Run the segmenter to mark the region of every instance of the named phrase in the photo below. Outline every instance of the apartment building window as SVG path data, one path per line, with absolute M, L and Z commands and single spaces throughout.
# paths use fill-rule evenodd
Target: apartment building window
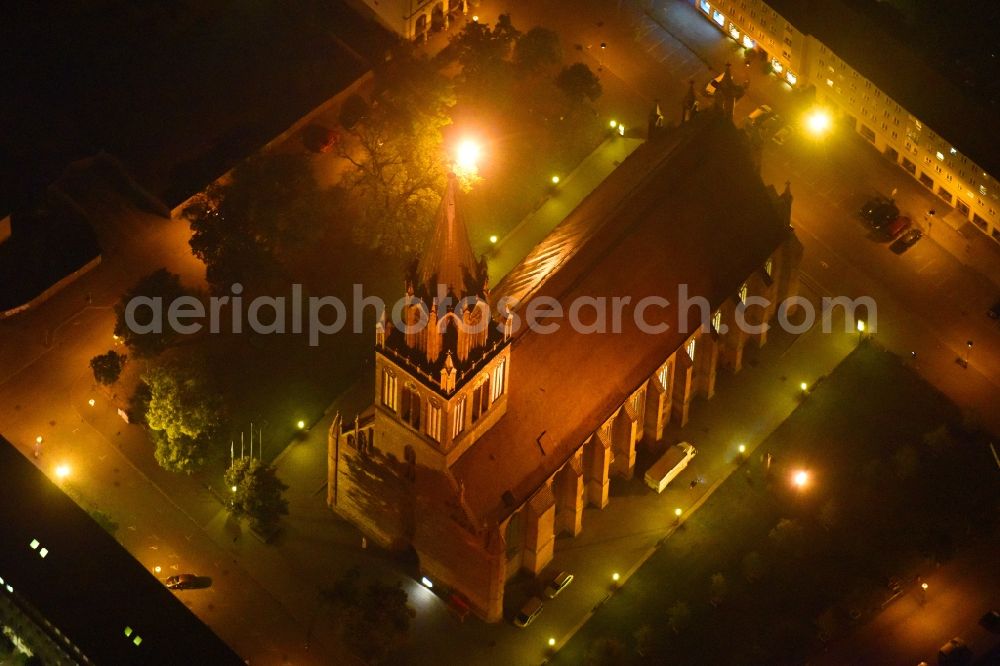
M 970 213 L 970 209 L 969 205 L 960 198 L 956 198 L 956 207 L 963 215 L 967 220 Z
M 927 156 L 926 155 L 923 159 L 924 164 L 926 165 L 930 165 L 931 163 L 931 158 Z
M 792 40 L 787 36 L 785 36 L 783 41 L 784 41 L 785 44 L 790 47 L 792 46 Z
M 382 372 L 382 405 L 395 412 L 398 406 L 397 397 L 397 376 L 390 370 L 384 368 Z
M 473 401 L 471 419 L 474 424 L 478 420 L 480 416 L 486 412 L 490 404 L 489 400 L 490 394 L 489 387 L 491 382 L 488 375 L 483 379 L 482 383 L 473 390 Z
M 973 215 L 972 222 L 984 232 L 988 231 L 988 223 L 982 217 L 975 213 Z
M 699 8 L 707 14 L 709 14 L 711 9 L 709 2 L 706 0 L 699 0 Z
M 894 131 L 892 131 L 891 134 L 891 136 L 893 140 L 897 140 L 898 138 L 898 133 Z
M 940 186 L 938 190 L 938 195 L 945 201 L 950 205 L 952 201 L 952 194 L 947 190 Z
M 898 118 L 899 117 L 897 117 L 893 119 L 893 123 L 895 126 L 899 126 L 900 122 Z
M 918 177 L 919 182 L 932 191 L 934 190 L 934 181 L 932 177 L 925 173 L 926 172 L 921 171 L 919 178 Z
M 952 173 L 951 175 L 950 173 L 945 176 L 947 182 L 952 182 L 953 178 Z
M 980 192 L 983 196 L 987 196 L 988 192 L 985 186 L 980 184 L 979 189 Z
M 881 130 L 884 132 L 888 130 L 888 125 L 884 122 L 882 123 L 881 124 Z
M 875 142 L 875 132 L 867 126 L 861 123 L 859 130 L 860 134 L 866 139 L 873 143 Z
M 936 173 L 941 174 L 942 172 L 942 167 L 939 165 L 935 165 L 935 169 Z

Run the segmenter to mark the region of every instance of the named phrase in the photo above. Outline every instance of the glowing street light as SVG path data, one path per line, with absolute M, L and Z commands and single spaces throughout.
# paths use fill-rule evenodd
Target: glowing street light
M 793 475 L 792 482 L 795 487 L 802 490 L 809 482 L 810 476 L 807 470 L 797 470 Z
M 612 574 L 612 578 L 613 582 L 618 582 L 620 579 L 620 575 L 617 571 Z
M 481 148 L 476 142 L 470 139 L 464 139 L 457 146 L 455 158 L 455 165 L 457 169 L 467 173 L 475 173 L 477 170 L 478 162 L 481 156 Z
M 805 381 L 800 383 L 800 388 L 803 393 L 807 393 L 808 391 L 808 385 Z
M 231 492 L 236 493 L 238 489 L 239 488 L 235 485 L 234 485 L 232 486 L 231 487 Z
M 303 420 L 299 420 L 297 423 L 297 428 L 300 430 L 305 430 L 306 428 L 306 422 Z
M 548 639 L 548 645 L 553 648 L 556 644 L 556 640 L 553 636 Z
M 822 109 L 813 109 L 806 118 L 806 126 L 810 133 L 818 137 L 826 134 L 829 130 L 832 124 L 830 116 L 828 112 Z
M 857 330 L 860 333 L 864 333 L 866 328 L 866 324 L 863 320 L 859 319 L 856 324 Z
M 489 240 L 491 244 L 496 244 L 498 241 L 498 236 L 494 234 L 489 237 Z
M 88 404 L 90 407 L 94 407 L 96 403 L 95 399 L 92 398 L 88 400 Z
M 428 589 L 433 588 L 433 584 L 431 580 L 425 576 L 424 575 L 421 579 L 421 584 L 428 588 Z
M 160 566 L 158 565 L 156 566 L 155 566 L 153 570 L 157 574 L 161 573 L 162 570 Z
M 561 178 L 557 175 L 553 175 L 551 178 L 551 182 L 554 186 L 555 185 L 559 184 Z
M 624 136 L 625 132 L 625 128 L 624 124 L 620 123 L 618 125 L 618 133 L 620 136 Z
M 67 464 L 59 464 L 55 469 L 55 473 L 57 478 L 61 480 L 65 479 L 69 476 L 71 472 L 71 467 Z
M 746 453 L 746 445 L 741 443 L 738 447 L 738 452 L 742 455 Z
M 40 435 L 38 435 L 35 439 L 36 444 L 42 444 L 43 440 L 43 437 Z
M 617 120 L 613 119 L 609 121 L 609 125 L 611 129 L 616 129 L 618 125 L 618 124 Z

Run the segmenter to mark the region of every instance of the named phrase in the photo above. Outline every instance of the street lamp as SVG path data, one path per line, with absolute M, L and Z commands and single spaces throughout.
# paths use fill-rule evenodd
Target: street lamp
M 681 508 L 680 509 L 679 507 L 674 509 L 675 520 L 674 523 L 675 525 L 679 525 L 681 516 L 683 512 Z
M 620 580 L 620 575 L 617 571 L 612 574 L 612 581 L 616 583 Z
M 558 185 L 560 181 L 560 177 L 557 175 L 553 175 L 551 178 L 551 183 L 554 185 Z
M 548 645 L 553 648 L 556 644 L 556 640 L 553 636 L 548 639 Z
M 455 158 L 455 165 L 458 170 L 467 173 L 475 173 L 477 170 L 478 162 L 481 156 L 481 149 L 478 143 L 470 139 L 464 139 L 457 146 Z
M 96 403 L 95 399 L 92 398 L 88 400 L 88 404 L 90 407 L 94 407 Z
M 496 244 L 498 241 L 498 236 L 494 234 L 489 237 L 489 240 L 491 244 Z
M 793 485 L 798 489 L 802 489 L 808 484 L 810 479 L 808 471 L 804 470 L 798 470 L 793 474 L 792 481 Z
M 300 420 L 297 422 L 297 426 L 299 430 L 305 430 L 306 426 L 306 424 L 304 420 Z
M 856 322 L 857 331 L 862 334 L 865 332 L 866 326 L 864 321 L 860 319 Z
M 817 108 L 811 111 L 806 118 L 806 126 L 809 132 L 818 138 L 826 134 L 829 130 L 831 126 L 831 119 L 829 113 L 822 109 Z
M 58 479 L 62 480 L 66 478 L 70 475 L 71 469 L 68 464 L 59 464 L 55 469 L 55 474 Z
M 614 119 L 610 120 L 609 125 L 612 130 L 616 129 L 618 124 L 617 120 Z

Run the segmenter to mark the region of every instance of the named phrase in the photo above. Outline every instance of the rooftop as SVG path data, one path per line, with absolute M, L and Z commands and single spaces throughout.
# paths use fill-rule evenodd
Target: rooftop
M 66 639 L 95 664 L 191 664 L 238 665 L 244 662 L 160 582 L 4 438 L 0 436 L 0 487 L 4 488 L 0 506 L 0 576 L 13 592 L 4 587 L 0 591 L 32 615 L 39 614 L 56 630 L 53 640 L 67 650 Z
M 531 285 L 517 268 L 509 274 L 517 293 L 556 297 L 565 306 L 578 297 L 631 297 L 631 304 L 651 294 L 667 298 L 672 304 L 664 309 L 652 308 L 646 314 L 647 322 L 659 318 L 672 326 L 665 334 L 655 335 L 640 332 L 627 308 L 620 333 L 584 334 L 573 331 L 564 320 L 557 333 L 543 335 L 528 330 L 515 340 L 511 360 L 507 414 L 456 462 L 451 471 L 466 489 L 465 500 L 481 520 L 501 520 L 530 496 L 686 339 L 689 332 L 677 331 L 676 287 L 686 282 L 692 295 L 704 295 L 715 306 L 736 293 L 744 278 L 764 263 L 790 232 L 773 204 L 772 191 L 763 185 L 737 130 L 722 118 L 705 115 L 662 141 L 641 147 L 621 165 L 622 174 L 631 172 L 629 179 L 610 177 L 532 252 L 525 262 L 563 253 L 563 260 L 551 263 L 548 273 Z M 516 506 L 505 505 L 501 497 L 510 490 Z M 568 257 L 564 247 L 569 236 L 577 239 Z M 635 175 L 635 164 L 646 164 L 645 175 Z M 497 290 L 505 291 L 506 277 Z
M 1000 93 L 996 88 L 997 80 L 987 75 L 984 81 L 972 82 L 963 70 L 1000 73 L 1000 49 L 992 32 L 1000 15 L 1000 4 L 992 0 L 974 0 L 949 9 L 941 3 L 929 3 L 930 10 L 917 10 L 918 3 L 907 13 L 893 10 L 890 4 L 864 0 L 767 0 L 769 5 L 799 30 L 815 37 L 935 132 L 996 178 L 1000 173 Z M 977 25 L 990 27 L 989 38 L 984 42 L 976 39 Z

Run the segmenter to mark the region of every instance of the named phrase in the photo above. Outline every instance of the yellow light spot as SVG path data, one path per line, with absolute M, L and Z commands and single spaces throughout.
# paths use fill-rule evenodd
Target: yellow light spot
M 793 483 L 796 487 L 801 488 L 805 487 L 809 482 L 809 473 L 805 470 L 797 470 L 793 475 Z
M 548 640 L 548 644 L 550 647 L 555 646 L 556 642 L 556 640 L 554 637 L 550 637 Z
M 676 517 L 680 517 L 682 514 L 682 509 L 680 508 L 675 508 L 674 513 Z
M 800 388 L 803 392 L 807 391 L 808 387 L 808 384 L 805 382 L 801 382 L 800 384 Z
M 456 152 L 455 166 L 459 169 L 466 172 L 475 172 L 481 155 L 481 149 L 479 145 L 470 139 L 465 139 L 459 143 Z
M 616 582 L 619 581 L 620 577 L 619 573 L 618 572 L 614 572 L 612 575 L 612 580 Z
M 831 127 L 831 119 L 829 113 L 821 109 L 815 109 L 806 117 L 806 125 L 808 130 L 813 134 L 817 136 L 825 134 Z
M 612 129 L 616 128 L 618 123 L 617 122 L 616 120 L 612 119 L 609 124 L 610 128 L 612 128 Z
M 55 468 L 55 472 L 56 476 L 60 479 L 65 479 L 70 475 L 71 469 L 68 464 L 61 464 Z
M 300 420 L 297 422 L 297 426 L 299 430 L 304 430 L 306 426 L 306 424 L 304 420 Z
M 744 444 L 740 444 L 738 448 L 739 453 L 741 453 L 741 454 L 746 452 L 746 447 Z
M 858 332 L 864 332 L 866 327 L 865 322 L 862 320 L 858 320 L 857 323 L 857 328 Z
M 498 242 L 498 236 L 496 235 L 491 235 L 489 238 L 490 243 L 494 244 Z
M 552 184 L 558 184 L 560 181 L 560 177 L 557 175 L 552 175 L 551 180 Z

